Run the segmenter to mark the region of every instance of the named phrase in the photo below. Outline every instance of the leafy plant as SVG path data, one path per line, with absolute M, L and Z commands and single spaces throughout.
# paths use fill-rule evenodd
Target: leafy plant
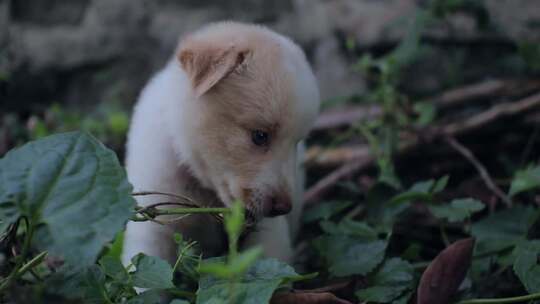
M 128 220 L 146 220 L 163 214 L 157 209 L 136 207 L 123 169 L 119 164 L 115 154 L 87 133 L 72 132 L 50 136 L 27 144 L 10 152 L 0 160 L 0 226 L 8 238 L 23 236 L 24 240 L 20 254 L 13 257 L 9 272 L 0 282 L 0 297 L 17 297 L 9 291 L 12 286 L 20 283 L 42 285 L 44 296 L 59 295 L 69 299 L 85 298 L 85 302 L 108 303 L 160 303 L 164 291 L 181 298 L 174 303 L 193 301 L 200 303 L 267 303 L 277 287 L 288 287 L 291 282 L 314 277 L 298 275 L 290 266 L 272 259 L 259 259 L 261 248 L 254 248 L 238 252 L 238 240 L 244 229 L 244 210 L 240 202 L 236 202 L 230 210 L 225 208 L 211 208 L 195 210 L 191 208 L 169 209 L 165 214 L 170 214 L 171 210 L 184 214 L 195 212 L 223 213 L 225 229 L 229 238 L 229 253 L 227 257 L 202 260 L 196 252 L 196 243 L 183 240 L 179 234 L 174 237 L 178 245 L 178 258 L 173 266 L 160 258 L 138 254 L 131 259 L 131 264 L 126 267 L 120 262 L 117 246 L 122 240 L 120 232 Z M 52 272 L 42 267 L 47 254 L 60 261 L 60 265 Z M 103 249 L 116 235 L 120 235 L 108 250 Z M 194 285 L 199 285 L 198 291 L 181 289 Z M 181 279 L 175 279 L 175 272 L 182 273 Z M 145 288 L 145 292 L 137 293 L 135 288 Z M 135 215 L 144 213 L 148 218 Z M 21 230 L 17 228 L 20 223 L 24 224 Z M 35 278 L 26 276 L 29 271 Z M 33 255 L 36 250 L 42 252 Z

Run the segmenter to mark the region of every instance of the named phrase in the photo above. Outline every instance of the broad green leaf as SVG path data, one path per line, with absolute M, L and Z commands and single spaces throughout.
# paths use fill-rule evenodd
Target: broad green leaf
M 387 242 L 382 240 L 368 241 L 361 239 L 352 237 L 335 235 L 329 236 L 322 236 L 315 240 L 315 245 L 319 252 L 325 259 L 329 266 L 329 271 L 334 275 L 338 277 L 346 276 L 354 274 L 364 275 L 370 272 L 381 263 L 384 258 Z
M 230 278 L 241 274 L 247 270 L 257 259 L 262 253 L 262 249 L 260 247 L 256 247 L 247 250 L 241 253 L 234 257 L 225 264 L 221 261 L 203 261 L 199 267 L 199 273 L 208 273 L 220 278 Z
M 514 271 L 529 293 L 533 293 L 540 292 L 540 265 L 539 260 L 540 252 L 540 240 L 533 241 L 525 241 L 515 248 L 515 254 L 516 258 L 513 267 Z
M 525 239 L 529 228 L 533 221 L 538 216 L 538 212 L 531 207 L 525 207 L 518 205 L 510 209 L 506 209 L 498 212 L 473 224 L 471 228 L 472 235 L 476 238 L 476 242 L 475 255 L 483 254 L 487 252 L 498 251 L 506 248 L 510 249 Z
M 163 303 L 161 300 L 161 295 L 159 290 L 153 290 L 148 290 L 141 293 L 129 299 L 130 300 L 125 303 L 128 304 L 159 304 Z
M 97 265 L 91 265 L 85 268 L 76 268 L 68 264 L 64 264 L 48 277 L 44 282 L 44 286 L 48 294 L 61 296 L 66 299 L 75 300 L 73 303 L 80 303 L 80 300 L 84 299 L 84 303 L 93 303 L 97 304 L 106 303 L 111 303 L 110 299 L 111 297 L 108 293 L 108 283 L 102 269 Z
M 68 264 L 64 264 L 47 278 L 45 282 L 45 287 L 48 293 L 55 295 L 60 295 L 68 299 L 79 299 L 84 297 L 85 291 L 87 285 L 86 280 L 86 274 L 87 268 L 84 269 L 76 268 Z M 91 265 L 90 267 L 99 267 L 96 265 Z
M 321 221 L 320 224 L 321 228 L 325 233 L 333 235 L 344 235 L 361 237 L 367 240 L 377 240 L 377 232 L 365 222 L 354 221 L 349 219 L 345 219 L 337 224 L 333 222 L 329 221 Z
M 535 189 L 540 187 L 540 166 L 535 167 L 531 166 L 526 169 L 518 171 L 515 175 L 510 186 L 509 195 L 513 196 L 519 193 Z
M 406 287 L 398 286 L 376 286 L 372 287 L 369 287 L 356 292 L 355 295 L 361 300 L 369 302 L 384 303 L 388 303 L 400 296 L 406 289 Z
M 125 172 L 114 153 L 87 133 L 73 132 L 50 136 L 27 144 L 9 152 L 0 161 L 0 219 L 3 227 L 22 216 L 27 217 L 36 228 L 33 243 L 40 250 L 48 250 L 51 255 L 62 257 L 70 264 L 83 267 L 94 263 L 103 246 L 112 239 L 124 226 L 127 220 L 131 217 L 134 201 L 131 195 L 132 187 L 127 181 Z
M 364 301 L 382 303 L 388 303 L 401 296 L 407 291 L 412 289 L 414 285 L 413 267 L 407 262 L 396 257 L 385 262 L 379 271 L 369 280 L 369 285 L 372 286 L 359 291 L 355 294 L 358 298 Z
M 124 282 L 128 280 L 128 274 L 126 270 L 119 259 L 111 256 L 106 255 L 99 260 L 99 264 L 100 264 L 105 274 L 110 277 L 116 281 L 120 282 Z
M 414 200 L 431 200 L 433 194 L 442 191 L 446 187 L 448 180 L 448 176 L 444 176 L 437 180 L 429 180 L 418 182 L 411 186 L 408 190 L 397 195 L 392 198 L 389 203 L 393 205 L 398 204 L 406 203 L 410 202 Z
M 200 248 L 197 243 L 193 241 L 189 242 L 183 239 L 182 235 L 177 233 L 173 235 L 178 246 L 177 251 L 177 260 L 174 266 L 174 270 L 182 273 L 182 277 L 188 278 L 194 281 L 198 281 L 199 277 L 198 269 L 200 264 L 201 258 Z
M 453 200 L 450 204 L 429 206 L 430 210 L 435 217 L 448 220 L 450 222 L 459 222 L 471 217 L 471 215 L 484 209 L 485 207 L 483 203 L 477 200 L 470 198 L 466 198 L 464 199 L 459 199 Z
M 171 301 L 170 304 L 190 304 L 189 302 L 185 300 L 175 299 Z
M 147 256 L 141 253 L 132 258 L 132 262 L 136 269 L 132 274 L 132 277 L 134 286 L 143 288 L 162 289 L 173 288 L 174 286 L 172 282 L 173 278 L 173 273 L 172 268 L 169 263 L 157 257 L 151 256 Z
M 303 221 L 307 223 L 312 222 L 319 220 L 327 220 L 334 215 L 337 214 L 352 205 L 352 202 L 348 201 L 341 201 L 337 202 L 327 202 L 319 204 L 314 207 L 310 208 L 303 213 Z
M 113 241 L 108 248 L 106 255 L 112 257 L 119 259 L 121 259 L 121 257 L 123 250 L 124 237 L 124 233 L 125 232 L 121 231 L 116 236 Z
M 244 274 L 235 281 L 217 278 L 214 276 L 207 274 L 202 275 L 199 284 L 199 288 L 197 292 L 197 304 L 217 304 L 221 303 L 250 304 L 261 304 L 268 303 L 273 293 L 279 285 L 291 278 L 297 277 L 298 275 L 293 268 L 285 264 L 274 259 L 262 259 L 253 264 Z
M 105 276 L 101 270 L 97 265 L 91 265 L 85 272 L 84 279 L 84 297 L 85 303 L 94 303 L 99 304 L 104 303 L 108 303 L 112 302 L 108 299 L 105 284 Z

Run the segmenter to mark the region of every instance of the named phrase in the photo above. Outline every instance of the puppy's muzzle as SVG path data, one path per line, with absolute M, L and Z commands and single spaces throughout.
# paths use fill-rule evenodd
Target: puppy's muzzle
M 285 193 L 276 193 L 265 200 L 264 205 L 265 215 L 272 217 L 287 214 L 291 211 L 292 207 L 292 203 L 291 199 L 289 195 Z

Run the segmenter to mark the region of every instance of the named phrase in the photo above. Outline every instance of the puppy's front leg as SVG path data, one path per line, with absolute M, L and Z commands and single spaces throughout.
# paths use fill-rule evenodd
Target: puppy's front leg
M 162 143 L 165 139 L 163 135 L 155 134 L 144 128 L 148 127 L 152 130 L 159 130 L 159 126 L 154 126 L 150 124 L 138 123 L 140 118 L 137 114 L 145 112 L 137 112 L 135 116 L 135 123 L 132 129 L 131 139 L 128 144 L 128 156 L 126 160 L 128 178 L 134 187 L 134 191 L 156 191 L 168 193 L 176 193 L 179 187 L 175 170 L 177 163 L 173 152 Z M 147 255 L 157 256 L 174 264 L 176 250 L 173 235 L 176 230 L 175 225 L 162 225 L 147 221 L 145 222 L 129 222 L 126 227 L 122 260 L 127 265 L 132 257 L 141 252 Z M 171 201 L 170 197 L 162 195 L 150 195 L 146 196 L 136 196 L 138 206 L 146 206 L 158 202 Z
M 151 222 L 128 222 L 124 237 L 124 245 L 122 259 L 125 265 L 129 264 L 132 257 L 139 253 L 143 253 L 150 256 L 156 256 L 165 259 L 170 263 L 174 263 L 176 246 L 173 240 L 174 230 L 172 227 Z
M 268 218 L 263 219 L 257 226 L 257 231 L 248 236 L 243 246 L 248 248 L 259 245 L 263 248 L 263 252 L 266 257 L 270 257 L 278 259 L 286 263 L 291 264 L 294 256 L 290 234 L 289 225 L 285 216 L 278 216 L 280 217 Z

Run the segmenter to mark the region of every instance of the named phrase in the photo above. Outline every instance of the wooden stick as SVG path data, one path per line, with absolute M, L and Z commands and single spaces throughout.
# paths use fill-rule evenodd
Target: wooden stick
M 454 136 L 463 134 L 474 130 L 493 122 L 502 117 L 519 114 L 540 106 L 540 93 L 538 93 L 516 102 L 500 104 L 469 118 L 459 122 L 450 123 L 441 127 L 436 127 L 431 130 L 432 138 L 443 136 Z M 304 196 L 305 205 L 307 207 L 317 201 L 333 187 L 340 180 L 351 176 L 373 164 L 375 159 L 372 155 L 364 158 L 352 161 L 343 165 L 320 180 L 307 190 Z M 412 140 L 400 145 L 395 154 L 399 154 L 416 147 L 421 141 L 417 139 Z
M 496 185 L 485 167 L 474 155 L 469 149 L 458 142 L 454 137 L 448 137 L 445 139 L 448 144 L 458 152 L 472 164 L 476 169 L 487 187 L 509 207 L 512 207 L 512 202 L 509 197 L 505 195 L 503 191 Z
M 367 157 L 370 153 L 369 146 L 365 145 L 359 145 L 355 146 L 350 146 L 327 149 L 320 146 L 312 146 L 306 151 L 304 163 L 306 167 L 332 167 L 358 159 Z
M 492 96 L 499 98 L 502 96 L 525 94 L 540 90 L 540 80 L 535 79 L 526 81 L 506 80 L 494 79 L 496 80 L 489 80 L 474 84 L 448 90 L 439 95 L 428 98 L 426 99 L 432 101 L 434 105 L 441 109 L 458 106 L 473 100 L 486 98 Z M 365 119 L 372 119 L 380 116 L 382 113 L 380 106 L 372 104 L 372 105 L 349 106 L 344 108 L 327 110 L 320 114 L 313 128 L 314 131 L 318 131 L 346 126 Z

